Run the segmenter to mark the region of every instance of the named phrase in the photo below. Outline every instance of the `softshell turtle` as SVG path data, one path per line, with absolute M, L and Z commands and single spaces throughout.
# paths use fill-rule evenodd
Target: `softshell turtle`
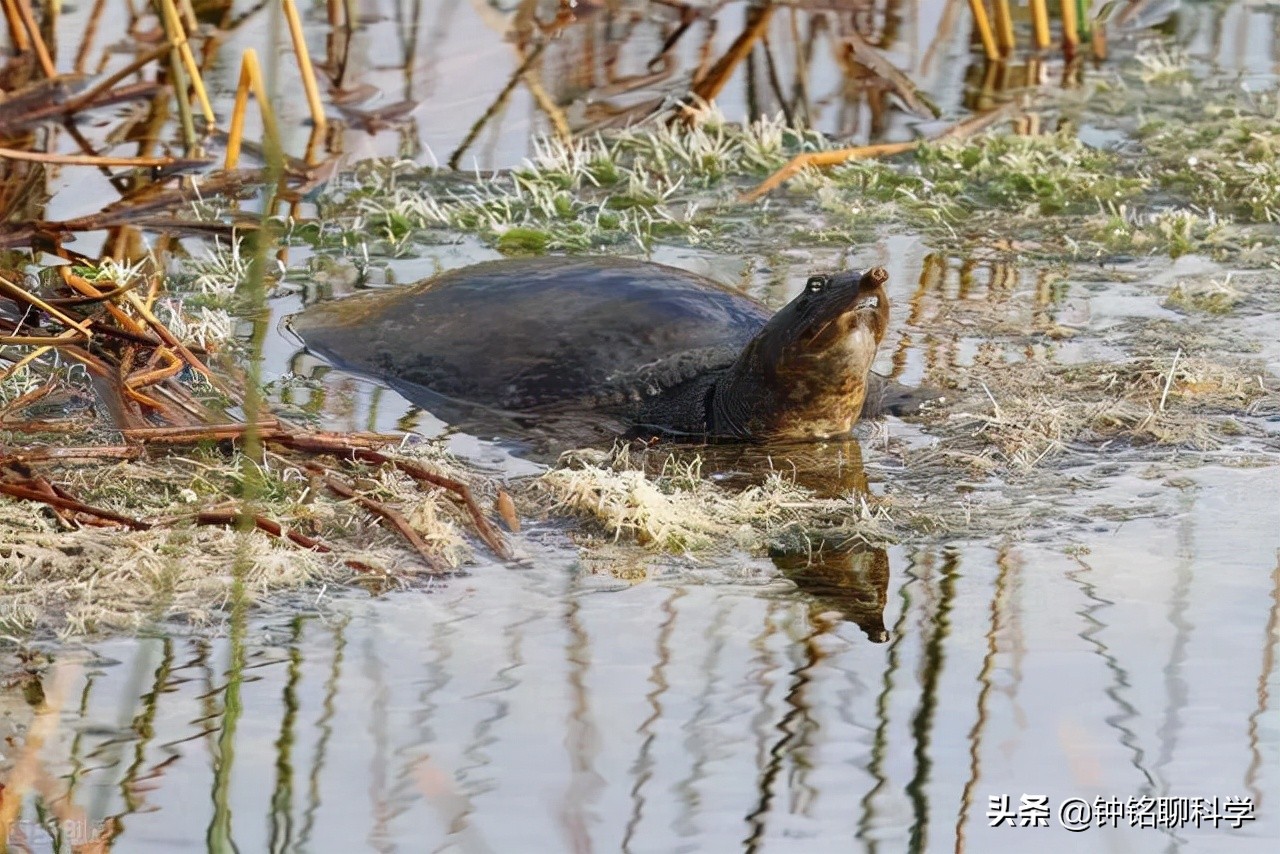
M 887 273 L 883 268 L 810 277 L 803 292 L 776 313 L 743 294 L 687 271 L 633 260 L 597 257 L 501 260 L 452 271 L 407 288 L 375 292 L 315 305 L 288 322 L 311 350 L 341 368 L 379 378 L 434 413 L 459 403 L 522 416 L 599 415 L 639 433 L 750 441 L 818 440 L 846 434 L 864 411 L 872 412 L 881 404 L 883 380 L 869 370 L 888 323 Z

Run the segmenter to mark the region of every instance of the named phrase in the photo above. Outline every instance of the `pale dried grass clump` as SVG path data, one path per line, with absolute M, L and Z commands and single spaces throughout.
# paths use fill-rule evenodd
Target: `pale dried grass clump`
M 135 630 L 151 622 L 171 617 L 205 625 L 229 605 L 237 560 L 242 560 L 246 600 L 255 603 L 277 592 L 321 581 L 337 581 L 351 574 L 337 561 L 255 533 L 243 534 L 222 528 L 127 530 L 90 528 L 68 531 L 55 529 L 40 507 L 26 503 L 7 506 L 6 543 L 0 550 L 0 627 L 6 634 L 49 628 L 64 636 L 113 629 Z
M 39 630 L 71 635 L 107 630 L 135 630 L 150 623 L 175 619 L 205 625 L 226 612 L 237 579 L 249 604 L 266 605 L 279 595 L 321 585 L 372 582 L 381 585 L 403 583 L 426 569 L 422 561 L 360 504 L 336 498 L 286 459 L 267 453 L 264 463 L 247 467 L 242 457 L 223 457 L 215 452 L 125 465 L 83 465 L 67 469 L 56 479 L 85 501 L 158 525 L 144 532 L 112 527 L 65 528 L 43 504 L 4 500 L 0 526 L 0 634 Z M 399 471 L 386 468 L 353 478 L 360 494 L 398 509 L 441 567 L 456 567 L 472 553 L 463 532 L 463 512 L 440 491 L 424 488 Z M 253 510 L 285 527 L 320 539 L 332 552 L 314 551 L 256 530 L 241 533 L 224 527 L 194 525 L 195 512 L 245 490 L 247 479 L 258 484 Z M 405 448 L 403 455 L 455 479 L 459 468 L 434 451 Z M 373 570 L 372 574 L 347 565 L 352 559 Z
M 566 459 L 568 466 L 554 469 L 541 476 L 539 484 L 552 500 L 552 509 L 595 518 L 616 539 L 626 536 L 656 550 L 678 552 L 736 548 L 757 552 L 789 530 L 836 525 L 855 529 L 867 540 L 888 540 L 889 520 L 885 509 L 870 505 L 864 495 L 853 493 L 836 498 L 821 498 L 776 471 L 768 474 L 761 483 L 736 491 L 723 488 L 701 476 L 701 460 L 681 461 L 671 456 L 655 477 L 634 466 L 624 446 L 610 454 L 575 454 Z
M 1113 363 L 1064 366 L 1032 361 L 1009 365 L 979 359 L 972 380 L 982 388 L 991 405 L 988 413 L 962 413 L 958 416 L 988 447 L 982 454 L 1021 469 L 1030 469 L 1074 443 L 1149 442 L 1207 450 L 1222 446 L 1228 436 L 1238 435 L 1246 429 L 1236 417 L 1251 415 L 1262 402 L 1277 395 L 1255 365 L 1219 363 L 1200 356 L 1184 357 L 1180 352 L 1171 357 L 1141 357 Z

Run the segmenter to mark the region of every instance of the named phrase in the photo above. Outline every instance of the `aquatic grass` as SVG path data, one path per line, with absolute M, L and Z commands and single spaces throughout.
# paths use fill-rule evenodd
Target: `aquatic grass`
M 214 304 L 226 306 L 231 304 L 239 291 L 249 279 L 251 258 L 244 251 L 241 236 L 235 233 L 227 244 L 216 236 L 211 244 L 205 244 L 202 253 L 185 261 L 182 268 L 182 275 L 174 279 L 179 286 L 201 295 Z
M 1144 85 L 1158 87 L 1178 86 L 1181 91 L 1184 85 L 1192 83 L 1195 77 L 1189 54 L 1179 46 L 1160 42 L 1148 42 L 1134 54 L 1134 60 L 1138 66 L 1134 74 Z
M 963 141 L 947 141 L 921 146 L 917 154 L 917 169 L 933 195 L 951 197 L 970 207 L 995 206 L 1010 209 L 1031 208 L 1040 215 L 1078 213 L 1094 209 L 1100 203 L 1116 203 L 1136 197 L 1150 186 L 1150 180 L 1112 152 L 1089 147 L 1072 134 L 1061 132 L 1053 134 L 1030 136 L 999 134 L 981 136 Z
M 1138 137 L 1159 166 L 1158 177 L 1163 188 L 1201 205 L 1217 207 L 1247 221 L 1263 223 L 1280 222 L 1280 99 L 1275 91 L 1260 93 L 1231 93 L 1226 99 L 1203 105 L 1202 112 L 1195 121 L 1159 117 L 1146 122 L 1137 131 Z
M 1190 310 L 1213 314 L 1227 314 L 1243 299 L 1243 293 L 1232 284 L 1232 274 L 1228 273 L 1221 279 L 1211 279 L 1207 281 L 1188 281 L 1180 282 L 1172 288 L 1164 303 L 1166 307 L 1182 310 Z
M 363 507 L 317 488 L 311 475 L 286 458 L 267 452 L 260 460 L 226 455 L 218 450 L 195 448 L 186 453 L 126 465 L 72 465 L 50 473 L 51 478 L 95 506 L 153 520 L 182 520 L 238 495 L 252 494 L 256 510 L 286 527 L 319 538 L 334 549 L 331 553 L 314 552 L 255 530 L 244 533 L 218 526 L 190 526 L 177 521 L 144 531 L 89 526 L 67 530 L 39 503 L 6 501 L 4 536 L 0 548 L 0 631 L 25 632 L 44 629 L 72 635 L 111 629 L 136 630 L 155 620 L 176 619 L 206 625 L 223 614 L 236 581 L 243 582 L 250 601 L 261 605 L 306 586 L 361 583 L 405 584 L 421 570 L 420 560 L 404 548 L 398 536 L 375 522 Z M 454 568 L 472 555 L 463 533 L 463 511 L 433 489 L 424 490 L 401 472 L 389 468 L 362 470 L 358 485 L 363 493 L 400 510 L 434 557 Z M 438 447 L 404 445 L 397 453 L 450 478 L 477 481 Z M 376 571 L 356 576 L 344 561 L 354 559 Z M 244 557 L 242 576 L 231 571 L 237 557 Z
M 750 173 L 767 173 L 798 152 L 828 145 L 820 134 L 787 127 L 781 117 L 760 120 L 741 127 L 713 117 L 697 127 L 657 126 L 587 136 L 567 142 L 554 138 L 538 139 L 527 162 L 507 173 L 465 176 L 418 169 L 398 160 L 358 167 L 349 177 L 337 179 L 320 202 L 323 221 L 341 225 L 321 231 L 321 241 L 349 248 L 372 245 L 375 251 L 398 255 L 410 251 L 413 243 L 445 239 L 450 232 L 475 233 L 504 252 L 584 251 L 603 246 L 632 245 L 645 249 L 661 238 L 701 244 L 723 233 L 713 215 L 733 205 L 734 181 Z
M 679 553 L 736 549 L 761 552 L 783 535 L 801 529 L 837 525 L 856 532 L 869 542 L 889 542 L 891 522 L 886 510 L 869 502 L 865 495 L 851 494 L 836 498 L 821 498 L 778 471 L 768 473 L 761 483 L 739 490 L 724 489 L 703 476 L 700 459 L 683 460 L 670 456 L 656 475 L 647 475 L 643 467 L 632 460 L 625 445 L 608 453 L 581 451 L 566 455 L 561 465 L 538 478 L 536 487 L 552 511 L 593 518 L 616 540 L 625 537 L 654 550 Z
M 1238 234 L 1232 227 L 1232 220 L 1211 209 L 1207 211 L 1181 208 L 1147 211 L 1122 205 L 1109 205 L 1106 210 L 1085 220 L 1081 230 L 1087 241 L 1109 253 L 1131 253 L 1146 254 L 1161 252 L 1173 258 L 1192 252 L 1223 258 L 1231 256 L 1239 247 L 1236 239 Z M 1084 255 L 1084 245 L 1076 244 L 1077 251 Z
M 962 380 L 971 395 L 968 405 L 934 428 L 952 453 L 968 452 L 970 463 L 990 472 L 989 463 L 1019 471 L 1033 470 L 1070 448 L 1093 448 L 1115 441 L 1181 446 L 1197 450 L 1215 449 L 1246 430 L 1238 419 L 1277 391 L 1266 383 L 1262 366 L 1244 361 L 1233 362 L 1180 352 L 1156 356 L 1138 356 L 1116 361 L 1064 365 L 1035 360 L 1019 361 L 1015 371 L 1001 358 L 999 347 L 989 343 Z

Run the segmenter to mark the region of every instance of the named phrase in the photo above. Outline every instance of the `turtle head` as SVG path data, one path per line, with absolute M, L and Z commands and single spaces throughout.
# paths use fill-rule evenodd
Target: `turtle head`
M 866 393 L 867 375 L 888 325 L 889 301 L 884 287 L 889 276 L 883 267 L 810 277 L 803 292 L 774 315 L 745 348 L 713 392 L 709 416 L 715 431 L 757 440 L 783 441 L 826 438 L 848 432 L 858 419 Z

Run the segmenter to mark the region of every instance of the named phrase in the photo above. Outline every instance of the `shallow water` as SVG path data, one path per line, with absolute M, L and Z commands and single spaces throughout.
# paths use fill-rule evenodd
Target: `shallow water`
M 1014 494 L 1039 516 L 1017 536 L 984 534 L 851 556 L 844 575 L 808 576 L 761 556 L 655 557 L 634 547 L 584 548 L 557 523 L 536 523 L 519 540 L 523 560 L 510 566 L 481 560 L 466 577 L 370 599 L 353 591 L 307 590 L 271 616 L 235 613 L 212 635 L 161 626 L 155 636 L 45 647 L 54 664 L 38 682 L 0 681 L 0 735 L 39 732 L 44 748 L 28 755 L 13 740 L 0 749 L 0 770 L 37 757 L 10 849 L 66 850 L 102 831 L 119 851 L 995 851 L 1271 851 L 1280 836 L 1280 675 L 1280 470 L 1274 446 L 1241 445 L 1201 454 L 1117 448 L 1076 460 L 1051 489 L 986 480 L 968 486 L 976 494 Z M 1162 305 L 1162 288 L 1202 260 L 1126 264 L 1133 284 L 1065 281 L 1065 298 L 1040 305 L 1033 297 L 1045 267 L 942 256 L 917 235 L 891 234 L 853 250 L 784 251 L 776 268 L 698 249 L 659 247 L 650 256 L 785 302 L 813 269 L 888 265 L 897 317 L 876 367 L 915 384 L 933 359 L 969 365 L 992 332 L 976 313 L 972 333 L 941 344 L 928 338 L 931 325 L 984 300 L 1008 300 L 1011 324 L 1040 311 L 1085 334 L 1055 346 L 1058 362 L 1120 358 L 1107 331 L 1137 319 L 1180 317 Z M 384 98 L 421 97 L 411 131 L 344 132 L 351 155 L 390 154 L 410 139 L 444 160 L 474 120 L 514 68 L 514 51 L 493 34 L 491 4 L 442 3 L 427 9 L 412 75 L 381 61 L 379 45 L 396 44 L 399 21 L 390 7 L 357 36 L 353 77 L 377 84 Z M 1275 9 L 1259 3 L 1188 3 L 1154 19 L 1198 55 L 1257 80 L 1274 76 Z M 970 47 L 963 3 L 931 3 L 887 50 L 948 111 L 975 96 L 962 74 L 945 74 Z M 318 391 L 289 389 L 329 427 L 445 433 L 446 425 L 369 381 L 329 371 Z M 1238 826 L 1130 827 L 1064 830 L 1060 809 L 1072 799 L 1116 799 L 1133 811 L 1162 799 L 1166 808 L 1199 799 L 1249 798 L 1255 815 Z M 529 130 L 545 127 L 522 89 L 470 151 L 480 165 L 508 165 L 528 153 Z M 868 119 L 865 101 L 835 98 L 841 79 L 833 59 L 820 55 L 814 73 L 819 127 L 861 139 Z M 497 255 L 465 240 L 384 265 L 398 283 Z M 540 470 L 490 438 L 450 434 L 452 450 L 510 479 Z M 263 359 L 267 379 L 325 371 L 282 334 L 269 336 Z M 1257 358 L 1280 375 L 1275 313 L 1224 320 L 1263 344 Z M 883 492 L 896 476 L 880 429 L 860 430 L 872 490 Z M 1048 828 L 989 826 L 1003 796 L 1016 817 L 1023 796 L 1046 797 Z M 46 806 L 65 782 L 79 817 L 57 836 Z M 739 79 L 720 102 L 732 119 L 751 113 L 751 87 Z M 90 193 L 56 195 L 49 217 L 77 215 L 96 198 Z M 304 145 L 301 102 L 283 110 L 290 151 Z M 920 427 L 891 418 L 883 430 L 898 441 L 928 445 Z M 637 27 L 635 55 L 649 56 L 657 29 Z M 263 45 L 265 29 L 243 28 L 230 46 Z M 302 307 L 297 295 L 274 301 L 277 317 Z M 884 134 L 906 135 L 909 121 L 895 112 Z M 722 51 L 735 32 L 724 22 L 711 40 Z M 928 290 L 926 267 L 940 262 L 947 272 Z M 737 22 L 743 6 L 729 3 L 722 19 Z M 0 675 L 21 669 L 6 655 Z
M 225 639 L 162 637 L 97 643 L 86 658 L 68 648 L 45 688 L 66 679 L 61 711 L 41 758 L 44 771 L 74 779 L 73 797 L 95 821 L 114 820 L 127 851 L 238 850 L 904 851 L 1025 849 L 1148 851 L 1270 851 L 1280 829 L 1273 805 L 1280 792 L 1280 734 L 1275 725 L 1274 637 L 1280 617 L 1280 572 L 1272 528 L 1280 489 L 1274 470 L 1206 466 L 1153 482 L 1122 468 L 1091 501 L 1155 505 L 1169 516 L 1090 526 L 1073 558 L 1054 542 L 989 544 L 961 541 L 939 548 L 893 548 L 884 617 L 889 642 L 875 645 L 854 625 L 810 615 L 810 605 L 749 558 L 715 572 L 674 562 L 658 580 L 637 584 L 588 572 L 561 549 L 536 546 L 524 568 L 488 566 L 436 590 L 340 603 L 329 615 L 230 625 Z M 1081 838 L 1060 828 L 1057 810 L 1067 798 L 1252 797 L 1257 818 L 1236 829 L 1091 829 Z M 990 798 L 1008 795 L 1015 811 L 1023 794 L 1048 796 L 1051 831 L 989 826 Z

